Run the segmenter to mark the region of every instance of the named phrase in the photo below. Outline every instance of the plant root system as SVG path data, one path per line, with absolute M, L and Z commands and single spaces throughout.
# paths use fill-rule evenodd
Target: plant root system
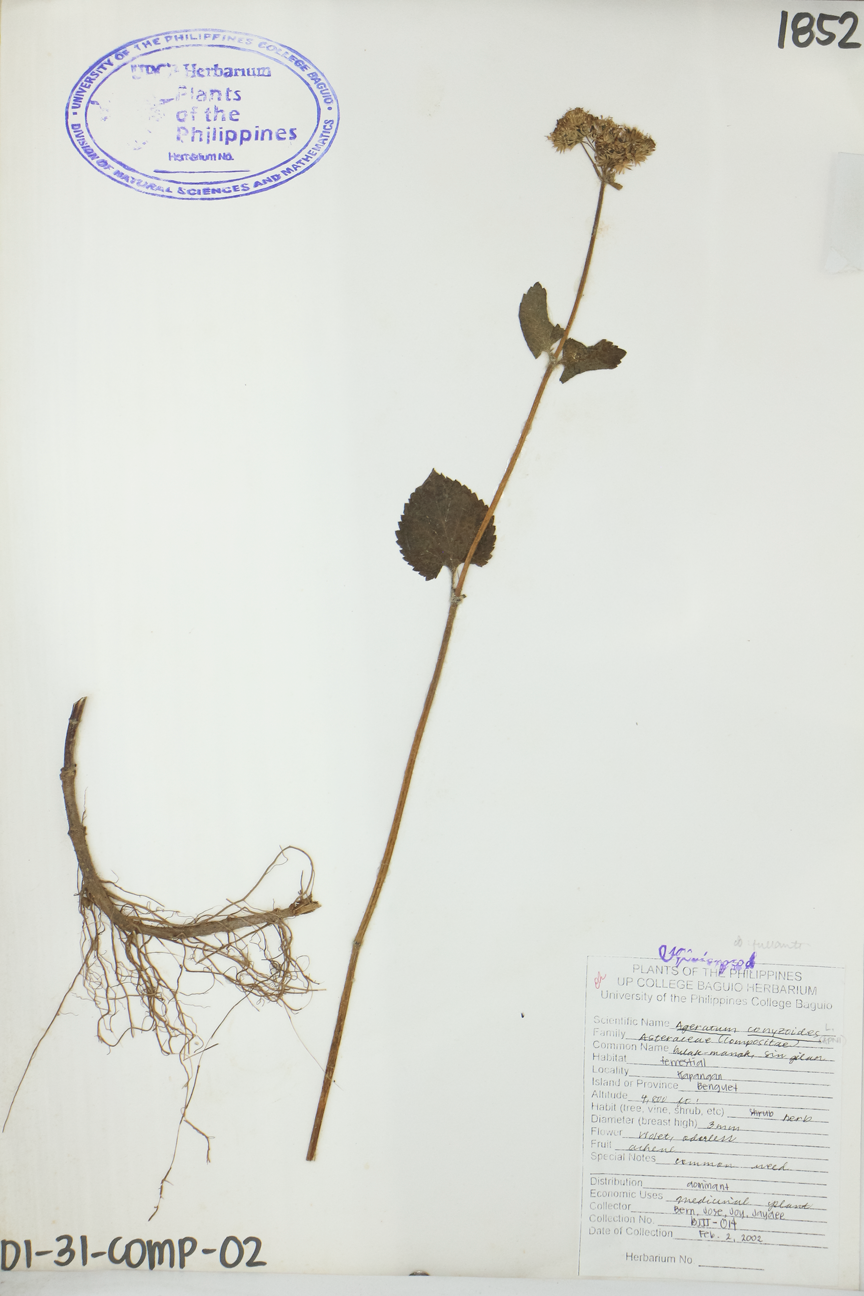
M 134 895 L 100 877 L 92 858 L 76 795 L 75 744 L 86 698 L 75 703 L 67 726 L 61 779 L 70 836 L 79 868 L 79 908 L 82 919 L 82 963 L 52 1019 L 34 1049 L 12 1099 L 6 1121 L 36 1053 L 79 979 L 98 1010 L 97 1037 L 111 1048 L 127 1033 L 153 1033 L 163 1054 L 177 1058 L 185 1075 L 185 1095 L 171 1162 L 158 1190 L 160 1203 L 176 1154 L 180 1131 L 185 1123 L 206 1139 L 208 1161 L 211 1140 L 187 1118 L 202 1058 L 216 1031 L 204 1042 L 190 1013 L 189 999 L 206 993 L 219 981 L 240 994 L 229 1012 L 242 1001 L 278 1004 L 290 1013 L 303 1006 L 290 1003 L 316 989 L 303 964 L 293 955 L 290 920 L 320 907 L 312 897 L 314 867 L 310 856 L 298 846 L 283 848 L 247 894 L 217 910 L 185 920 L 148 897 Z M 257 910 L 245 903 L 266 877 L 296 849 L 305 859 L 297 897 L 288 907 Z

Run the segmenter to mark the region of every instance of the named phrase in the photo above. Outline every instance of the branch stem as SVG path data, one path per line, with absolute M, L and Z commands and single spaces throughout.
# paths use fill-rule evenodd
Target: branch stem
M 391 864 L 419 751 L 440 680 L 464 586 L 472 559 L 502 497 L 533 425 L 535 417 L 552 374 L 557 366 L 565 343 L 569 337 L 584 293 L 598 232 L 606 182 L 601 179 L 593 225 L 581 276 L 572 310 L 564 332 L 546 368 L 508 465 L 469 549 L 458 579 L 453 578 L 449 610 L 438 655 L 403 775 L 395 811 L 384 852 L 371 894 L 353 942 L 306 1159 L 312 1162 L 315 1158 L 322 1124 L 336 1067 L 360 952 Z
M 502 497 L 533 425 L 534 419 L 552 374 L 560 359 L 565 343 L 569 339 L 585 289 L 598 233 L 606 183 L 601 179 L 594 220 L 582 272 L 572 310 L 563 334 L 546 369 L 510 460 L 466 557 L 455 591 L 456 598 L 461 594 L 470 563 Z

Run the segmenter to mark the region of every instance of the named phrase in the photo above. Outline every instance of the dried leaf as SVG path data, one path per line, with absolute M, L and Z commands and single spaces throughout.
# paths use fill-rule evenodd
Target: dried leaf
M 615 369 L 619 364 L 627 352 L 604 339 L 589 347 L 573 339 L 568 339 L 563 348 L 562 353 L 563 368 L 560 381 L 563 383 L 578 374 L 597 369 Z
M 545 351 L 551 351 L 554 342 L 563 337 L 563 329 L 558 325 L 552 325 L 548 313 L 547 294 L 545 289 L 538 281 L 525 293 L 520 303 L 519 316 L 522 332 L 528 346 L 535 358 Z
M 444 565 L 452 571 L 463 562 L 487 511 L 487 505 L 466 486 L 433 470 L 427 478 L 411 495 L 405 506 L 396 536 L 402 554 L 409 565 L 427 580 L 436 579 Z M 472 560 L 472 565 L 484 566 L 491 557 L 495 542 L 494 519 L 489 522 Z

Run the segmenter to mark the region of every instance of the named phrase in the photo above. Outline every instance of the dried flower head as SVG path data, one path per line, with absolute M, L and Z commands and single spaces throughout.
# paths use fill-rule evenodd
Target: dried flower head
M 553 131 L 548 137 L 558 151 L 564 152 L 581 145 L 590 158 L 600 180 L 621 189 L 614 176 L 644 161 L 655 149 L 654 141 L 635 128 L 617 124 L 610 118 L 596 117 L 581 108 L 573 108 L 558 120 Z

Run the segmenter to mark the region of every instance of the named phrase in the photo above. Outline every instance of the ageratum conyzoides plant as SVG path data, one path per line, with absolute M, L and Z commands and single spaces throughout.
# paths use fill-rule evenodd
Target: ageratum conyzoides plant
M 208 1161 L 211 1141 L 188 1117 L 202 1058 L 215 1032 L 203 1039 L 194 1021 L 192 1001 L 218 982 L 238 992 L 233 1006 L 246 1001 L 277 1004 L 293 1013 L 315 987 L 302 960 L 295 957 L 290 921 L 319 908 L 312 896 L 314 872 L 310 855 L 295 846 L 282 849 L 249 892 L 219 909 L 184 918 L 150 898 L 129 893 L 96 869 L 77 799 L 75 750 L 86 699 L 76 701 L 67 725 L 61 780 L 69 833 L 78 865 L 78 896 L 82 927 L 82 962 L 50 1022 L 35 1045 L 11 1101 L 5 1122 L 42 1042 L 79 982 L 97 1008 L 97 1036 L 111 1047 L 127 1034 L 152 1033 L 163 1053 L 178 1059 L 185 1076 L 184 1096 L 170 1162 L 159 1186 L 156 1214 L 176 1157 L 180 1132 L 186 1124 L 206 1139 Z M 469 571 L 492 560 L 496 537 L 494 514 L 513 473 L 551 379 L 557 373 L 562 384 L 592 371 L 617 369 L 627 352 L 605 338 L 587 345 L 571 335 L 589 275 L 607 189 L 621 190 L 620 175 L 645 160 L 655 149 L 654 141 L 639 131 L 575 107 L 561 117 L 548 138 L 561 154 L 578 149 L 587 159 L 599 184 L 593 223 L 572 309 L 564 326 L 549 319 L 546 288 L 536 282 L 523 294 L 517 316 L 530 354 L 547 358 L 539 385 L 506 468 L 488 505 L 464 484 L 435 470 L 409 495 L 395 536 L 404 559 L 426 581 L 434 581 L 445 567 L 450 574 L 450 598 L 440 646 L 400 784 L 391 826 L 369 899 L 353 940 L 307 1154 L 308 1162 L 315 1158 L 339 1053 L 360 954 L 392 862 L 420 748 L 438 688 Z M 302 857 L 298 894 L 288 907 L 252 908 L 246 901 L 276 866 L 293 861 L 293 852 Z

